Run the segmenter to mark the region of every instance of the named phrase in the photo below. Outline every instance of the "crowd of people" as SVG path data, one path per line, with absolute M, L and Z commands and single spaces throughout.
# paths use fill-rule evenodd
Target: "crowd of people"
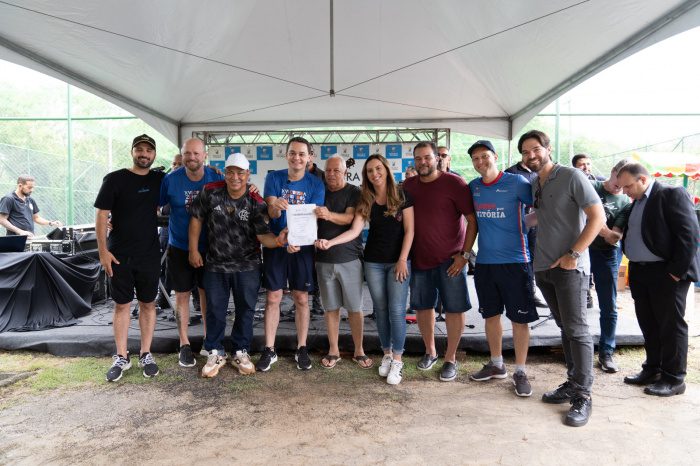
M 387 160 L 380 154 L 371 155 L 363 165 L 361 187 L 346 183 L 346 162 L 341 156 L 330 156 L 323 171 L 312 162 L 313 148 L 305 138 L 293 137 L 287 144 L 287 168 L 267 174 L 262 196 L 249 182 L 249 161 L 240 153 L 229 155 L 222 174 L 205 166 L 206 150 L 203 141 L 189 138 L 182 146 L 182 167 L 166 175 L 149 169 L 156 156 L 156 141 L 144 134 L 134 139 L 132 147 L 133 167 L 108 174 L 95 201 L 99 260 L 112 281 L 116 351 L 106 379 L 115 382 L 132 366 L 127 347 L 130 303 L 137 294 L 141 335 L 139 363 L 146 378 L 160 372 L 150 349 L 155 322 L 155 299 L 160 267 L 156 210 L 170 204 L 168 270 L 175 293 L 180 339 L 179 364 L 188 368 L 196 364 L 187 334 L 190 291 L 198 287 L 205 324 L 204 354 L 208 355 L 201 376 L 214 378 L 228 361 L 243 375 L 269 371 L 278 359 L 275 344 L 283 289 L 288 287 L 294 300 L 297 347 L 294 358 L 299 371 L 313 368 L 307 342 L 310 312 L 309 292 L 320 295 L 328 332 L 328 353 L 321 357 L 319 366 L 331 370 L 341 359 L 338 343 L 340 308 L 346 308 L 354 345 L 353 362 L 365 370 L 375 366 L 363 347 L 362 287 L 365 280 L 371 296 L 383 355 L 377 373 L 391 385 L 400 383 L 403 376 L 407 303 L 415 312 L 425 351 L 416 368 L 427 372 L 439 361 L 434 335 L 437 305 L 443 309 L 448 341 L 439 375 L 441 381 L 454 381 L 459 369 L 456 356 L 465 325 L 465 313 L 472 307 L 467 286 L 467 264 L 477 244 L 474 282 L 490 352 L 488 364 L 468 377 L 477 382 L 508 377 L 502 353 L 502 313 L 512 322 L 515 357 L 512 379 L 516 396 L 527 397 L 533 393 L 526 369 L 530 324 L 538 319 L 536 289 L 540 290 L 561 333 L 567 372 L 565 383 L 541 396 L 545 403 L 571 403 L 564 422 L 571 426 L 585 426 L 591 414 L 594 346 L 587 322 L 587 296 L 592 274 L 599 300 L 601 332 L 598 361 L 603 372 L 615 372 L 616 283 L 622 244 L 630 263 L 630 283 L 647 355 L 641 371 L 623 381 L 646 386 L 645 393 L 662 396 L 684 393 L 688 334 L 684 319 L 685 299 L 690 283 L 698 280 L 698 222 L 687 192 L 655 182 L 642 165 L 625 160 L 616 164 L 606 180 L 590 179 L 584 168 L 566 167 L 553 162 L 550 140 L 544 132 L 533 130 L 520 136 L 517 147 L 522 159 L 506 171 L 499 170 L 499 155 L 490 141 L 480 139 L 467 150 L 479 177 L 468 183 L 450 169 L 450 151 L 431 142 L 419 142 L 413 150 L 415 174 L 397 184 Z M 319 238 L 311 245 L 289 244 L 287 210 L 295 204 L 314 204 Z M 264 317 L 265 347 L 254 365 L 250 356 L 255 305 L 261 285 L 267 293 Z M 229 354 L 224 343 L 229 296 L 233 296 L 235 314 Z M 360 233 L 370 224 L 364 249 Z

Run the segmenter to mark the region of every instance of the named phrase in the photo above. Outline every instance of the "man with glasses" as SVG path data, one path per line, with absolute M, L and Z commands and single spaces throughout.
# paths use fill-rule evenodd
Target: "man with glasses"
M 582 171 L 573 168 L 560 166 L 552 161 L 550 139 L 544 132 L 533 130 L 522 135 L 518 142 L 518 148 L 527 167 L 538 174 L 533 184 L 535 214 L 538 227 L 538 238 L 534 262 L 536 281 L 551 310 L 557 324 L 560 328 L 563 348 L 567 367 L 567 380 L 556 389 L 544 394 L 542 400 L 547 403 L 570 403 L 571 406 L 564 423 L 571 426 L 582 426 L 587 423 L 592 411 L 591 389 L 593 378 L 592 370 L 593 344 L 586 319 L 586 294 L 590 273 L 590 265 L 587 248 L 599 233 L 605 221 L 605 216 L 599 197 Z

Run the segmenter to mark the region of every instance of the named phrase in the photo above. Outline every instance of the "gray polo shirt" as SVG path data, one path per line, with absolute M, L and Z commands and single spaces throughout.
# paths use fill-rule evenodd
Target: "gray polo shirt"
M 34 224 L 33 215 L 38 213 L 39 209 L 36 203 L 32 198 L 28 196 L 23 200 L 17 196 L 15 192 L 12 192 L 0 199 L 0 213 L 7 215 L 10 223 L 17 228 L 34 233 Z M 13 231 L 7 230 L 7 235 L 16 235 Z
M 634 204 L 629 216 L 625 241 L 625 253 L 630 261 L 635 262 L 654 262 L 663 261 L 664 259 L 652 253 L 644 243 L 642 236 L 642 218 L 645 207 L 655 181 L 652 180 L 641 199 L 637 200 Z
M 585 175 L 581 170 L 569 167 L 564 167 L 557 164 L 542 187 L 538 197 L 537 193 L 539 182 L 539 176 L 532 182 L 533 200 L 538 198 L 536 211 L 538 228 L 534 266 L 535 272 L 547 270 L 558 259 L 570 250 L 580 235 L 585 226 L 587 218 L 583 210 L 595 204 L 600 204 L 600 200 L 592 185 Z M 577 269 L 586 274 L 590 274 L 590 263 L 587 249 L 582 254 L 577 263 Z

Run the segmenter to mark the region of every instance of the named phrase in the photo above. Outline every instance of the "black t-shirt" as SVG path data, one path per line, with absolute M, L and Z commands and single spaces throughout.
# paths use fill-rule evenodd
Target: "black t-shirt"
M 245 195 L 235 200 L 228 193 L 225 182 L 208 183 L 190 205 L 190 215 L 199 219 L 206 224 L 208 231 L 208 242 L 205 265 L 205 269 L 210 272 L 231 273 L 253 270 L 261 264 L 260 244 L 256 236 L 270 233 L 267 205 L 259 195 L 252 194 L 247 190 Z
M 369 262 L 384 263 L 395 263 L 399 258 L 404 237 L 403 216 L 403 210 L 413 206 L 413 201 L 408 192 L 403 191 L 404 198 L 404 202 L 397 214 L 393 217 L 384 215 L 387 210 L 386 205 L 379 205 L 375 202 L 372 206 L 370 216 L 370 224 L 367 242 L 365 246 L 364 255 L 365 261 Z
M 159 171 L 151 171 L 145 175 L 138 175 L 127 169 L 121 169 L 106 175 L 96 199 L 94 206 L 99 209 L 111 211 L 111 222 L 113 228 L 108 239 L 108 248 L 115 255 L 130 256 L 159 255 L 159 246 L 157 226 L 157 209 L 159 204 L 160 188 L 164 173 Z
M 8 216 L 8 221 L 14 226 L 23 230 L 34 233 L 34 223 L 33 216 L 40 211 L 36 203 L 30 196 L 26 196 L 25 200 L 20 199 L 15 192 L 10 192 L 0 200 L 0 213 L 4 214 Z M 6 230 L 7 235 L 16 235 L 16 233 L 10 230 Z
M 361 235 L 357 235 L 359 236 L 352 241 L 337 245 L 325 251 L 318 250 L 316 254 L 316 261 L 326 263 L 343 263 L 350 262 L 359 258 L 362 256 L 362 242 Z M 331 212 L 340 213 L 344 213 L 348 207 L 355 208 L 359 202 L 360 196 L 360 189 L 356 186 L 347 183 L 346 186 L 339 190 L 334 192 L 326 189 L 325 194 L 325 205 Z M 351 228 L 351 224 L 345 225 L 339 225 L 329 221 L 323 220 L 318 220 L 318 237 L 321 239 L 333 239 Z

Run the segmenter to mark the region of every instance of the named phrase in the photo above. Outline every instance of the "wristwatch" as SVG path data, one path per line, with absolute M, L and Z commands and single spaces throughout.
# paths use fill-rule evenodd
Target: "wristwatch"
M 572 249 L 569 249 L 567 253 L 568 253 L 568 255 L 575 259 L 579 259 L 581 255 L 581 253 Z
M 462 251 L 461 253 L 461 257 L 467 261 L 471 253 L 471 249 L 470 251 Z

